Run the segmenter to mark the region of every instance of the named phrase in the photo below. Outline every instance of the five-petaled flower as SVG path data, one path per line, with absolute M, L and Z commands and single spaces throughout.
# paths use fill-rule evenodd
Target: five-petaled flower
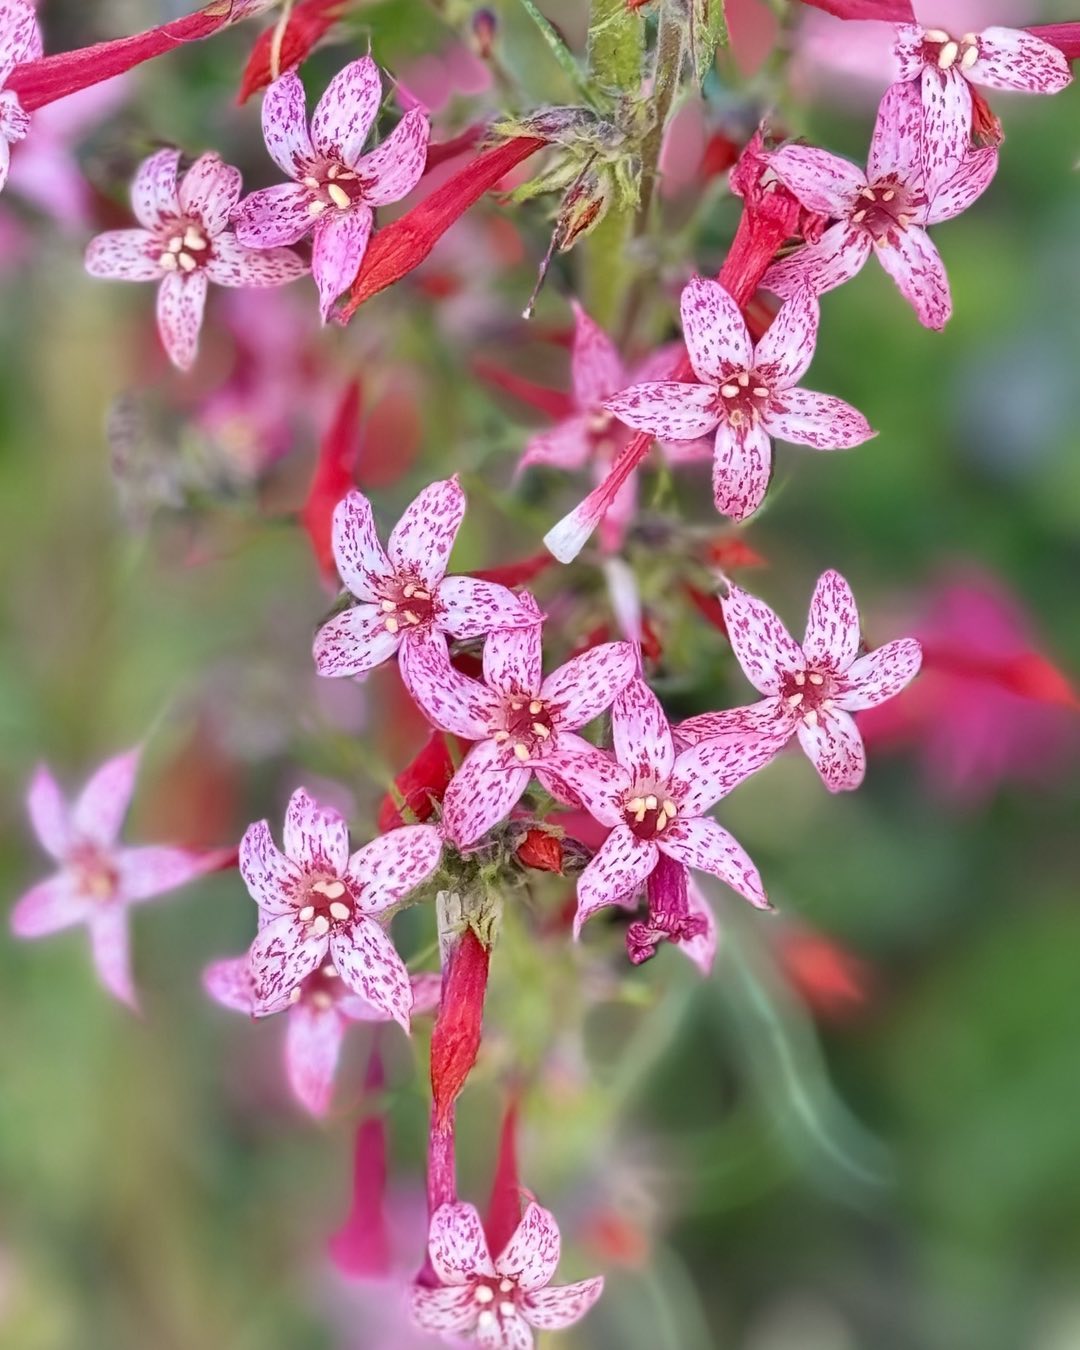
M 460 673 L 451 665 L 445 648 L 432 644 L 418 647 L 410 667 L 410 689 L 422 709 L 437 727 L 476 742 L 447 788 L 443 799 L 443 824 L 458 846 L 467 847 L 507 816 L 523 794 L 534 772 L 545 789 L 559 795 L 562 762 L 579 754 L 596 755 L 595 747 L 573 732 L 603 712 L 637 671 L 635 648 L 624 642 L 606 643 L 588 650 L 542 678 L 541 617 L 530 597 L 536 622 L 529 627 L 493 633 L 486 641 L 483 654 L 484 684 Z
M 865 418 L 842 400 L 795 387 L 812 360 L 819 319 L 819 302 L 806 286 L 795 291 L 755 348 L 736 301 L 718 281 L 696 277 L 683 289 L 681 303 L 682 324 L 690 360 L 699 383 L 668 381 L 635 385 L 606 400 L 604 406 L 627 424 L 666 439 L 697 437 L 715 430 L 713 487 L 716 507 L 723 514 L 740 521 L 754 512 L 764 499 L 771 471 L 771 435 L 819 449 L 851 448 L 875 435 Z
M 24 110 L 16 93 L 3 87 L 12 71 L 19 63 L 42 56 L 42 43 L 35 10 L 29 0 L 0 0 L 0 191 L 4 186 L 8 176 L 11 144 L 24 140 L 30 128 L 30 115 Z
M 132 185 L 132 209 L 142 228 L 112 231 L 96 236 L 86 249 L 86 267 L 91 275 L 105 279 L 160 282 L 157 299 L 157 321 L 160 338 L 173 364 L 185 371 L 195 362 L 209 282 L 228 287 L 260 287 L 284 285 L 307 272 L 307 265 L 290 249 L 254 250 L 244 247 L 228 226 L 241 192 L 241 173 L 212 153 L 203 154 L 177 183 L 179 151 L 165 148 L 142 163 Z
M 803 645 L 793 639 L 778 616 L 761 601 L 732 584 L 722 602 L 727 631 L 736 656 L 747 678 L 765 698 L 753 706 L 693 717 L 675 728 L 681 743 L 700 744 L 715 736 L 770 740 L 777 751 L 795 734 L 829 791 L 851 790 L 862 784 L 866 766 L 864 742 L 850 713 L 877 706 L 899 693 L 919 671 L 922 653 L 915 639 L 900 639 L 860 656 L 860 624 L 855 600 L 847 581 L 833 570 L 821 575 L 812 598 Z
M 477 1209 L 468 1203 L 443 1204 L 432 1216 L 428 1246 L 431 1266 L 440 1283 L 434 1287 L 414 1285 L 411 1292 L 411 1313 L 419 1326 L 453 1343 L 458 1338 L 473 1340 L 488 1350 L 530 1350 L 534 1343 L 532 1328 L 558 1331 L 582 1319 L 603 1293 L 603 1276 L 563 1286 L 550 1286 L 560 1259 L 560 1232 L 552 1214 L 534 1202 L 529 1206 L 505 1248 L 493 1261 Z
M 309 1113 L 321 1117 L 328 1110 L 343 1037 L 349 1023 L 388 1020 L 388 1014 L 352 992 L 341 979 L 330 961 L 307 975 L 288 1004 L 284 1056 L 287 1079 L 294 1096 Z M 258 1011 L 248 955 L 215 961 L 203 971 L 203 986 L 210 997 L 225 1007 L 254 1017 Z M 426 973 L 412 976 L 412 1015 L 433 1010 L 439 1002 L 441 979 L 437 974 Z
M 250 247 L 263 248 L 296 243 L 314 229 L 312 271 L 319 290 L 321 314 L 325 321 L 337 299 L 356 277 L 371 235 L 375 208 L 401 199 L 411 192 L 424 172 L 430 129 L 426 116 L 419 110 L 408 111 L 390 136 L 366 156 L 362 152 L 382 100 L 382 84 L 376 63 L 368 55 L 347 65 L 333 78 L 316 107 L 308 132 L 304 87 L 298 75 L 290 72 L 270 86 L 263 101 L 262 121 L 267 150 L 278 165 L 294 182 L 255 192 L 240 204 L 235 218 L 238 238 Z
M 664 855 L 687 867 L 712 873 L 757 907 L 769 906 L 756 866 L 735 839 L 705 812 L 776 754 L 770 737 L 707 739 L 676 754 L 671 728 L 658 700 L 641 678 L 635 678 L 621 691 L 612 708 L 613 755 L 598 751 L 559 759 L 557 775 L 610 834 L 578 880 L 575 936 L 592 913 L 610 904 L 631 906 Z
M 349 592 L 361 602 L 329 618 L 316 635 L 313 651 L 317 671 L 324 676 L 356 676 L 367 672 L 400 650 L 402 676 L 411 687 L 412 657 L 423 643 L 433 640 L 445 648 L 445 633 L 459 639 L 476 638 L 504 628 L 528 626 L 536 622 L 535 611 L 502 585 L 469 577 L 445 575 L 453 545 L 465 512 L 466 498 L 455 477 L 428 485 L 410 504 L 391 533 L 385 551 L 378 538 L 369 499 L 355 490 L 336 506 L 333 519 L 333 552 L 338 572 Z
M 789 144 L 767 156 L 774 173 L 807 207 L 835 220 L 816 243 L 807 244 L 768 269 L 761 285 L 786 299 L 804 285 L 818 294 L 833 289 L 857 274 L 873 251 L 926 328 L 942 328 L 951 314 L 951 296 L 942 260 L 924 227 L 955 217 L 974 203 L 990 184 L 998 165 L 995 146 L 967 152 L 957 160 L 949 150 L 945 162 L 936 167 L 927 162 L 927 141 L 920 92 L 914 83 L 897 83 L 886 92 L 879 108 L 865 174 L 849 161 L 818 148 Z
M 442 838 L 436 826 L 405 826 L 384 834 L 350 855 L 348 827 L 342 817 L 298 788 L 289 801 L 283 832 L 284 854 L 275 847 L 267 821 L 256 822 L 247 829 L 240 847 L 240 870 L 252 896 L 260 908 L 260 930 L 249 953 L 256 1015 L 268 1015 L 303 999 L 303 982 L 329 962 L 348 989 L 408 1030 L 413 997 L 407 970 L 378 918 L 435 872 L 442 852 Z
M 110 993 L 135 1008 L 136 1002 L 130 967 L 127 907 L 151 899 L 221 866 L 230 855 L 224 851 L 199 852 L 172 846 L 124 847 L 117 842 L 134 786 L 140 755 L 138 748 L 107 761 L 92 777 L 69 809 L 54 778 L 44 765 L 37 770 L 28 791 L 27 802 L 32 825 L 42 846 L 60 865 L 55 875 L 29 889 L 17 902 L 10 916 L 12 930 L 18 938 L 38 938 L 82 922 L 88 926 L 97 974 Z

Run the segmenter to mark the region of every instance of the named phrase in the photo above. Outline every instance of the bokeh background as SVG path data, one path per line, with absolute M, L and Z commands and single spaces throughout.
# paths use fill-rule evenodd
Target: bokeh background
M 525 1181 L 561 1217 L 567 1279 L 605 1270 L 606 1297 L 564 1344 L 610 1350 L 1069 1350 L 1080 1348 L 1080 1031 L 1076 713 L 1054 704 L 1047 667 L 1079 672 L 1080 384 L 1080 90 L 1052 99 L 995 99 L 1008 131 L 997 180 L 976 209 L 936 232 L 952 283 L 956 315 L 943 335 L 924 332 L 878 268 L 828 298 L 811 384 L 853 401 L 881 432 L 858 452 L 828 456 L 782 448 L 769 507 L 742 536 L 764 563 L 741 577 L 798 628 L 816 575 L 834 565 L 854 584 L 870 641 L 920 631 L 953 672 L 926 676 L 894 717 L 868 729 L 872 769 L 861 793 L 829 799 L 800 755 L 784 756 L 725 802 L 722 817 L 759 864 L 780 916 L 760 916 L 718 895 L 722 949 L 708 981 L 674 950 L 629 973 L 618 933 L 599 925 L 576 954 L 563 933 L 535 940 L 511 903 L 493 967 L 488 1046 L 461 1107 L 463 1193 L 480 1200 L 489 1182 L 501 1082 L 519 1059 L 534 1068 L 520 1144 Z M 424 732 L 388 675 L 350 686 L 319 684 L 308 659 L 311 633 L 331 602 L 296 514 L 339 391 L 353 375 L 363 380 L 361 478 L 387 521 L 430 478 L 460 471 L 472 505 L 454 565 L 477 568 L 528 556 L 583 484 L 548 476 L 511 486 L 516 453 L 543 417 L 469 374 L 476 356 L 565 389 L 567 292 L 589 289 L 590 248 L 557 263 L 531 330 L 517 320 L 551 227 L 546 206 L 482 206 L 411 280 L 362 309 L 349 330 L 318 333 L 309 283 L 255 303 L 214 296 L 197 371 L 186 381 L 169 374 L 153 340 L 151 289 L 91 282 L 80 254 L 93 229 L 123 223 L 130 169 L 159 142 L 218 149 L 255 187 L 275 180 L 252 105 L 235 107 L 235 87 L 255 31 L 250 25 L 135 72 L 120 91 L 50 132 L 56 159 L 0 198 L 0 883 L 8 906 L 47 869 L 24 816 L 23 789 L 42 758 L 74 789 L 109 754 L 145 739 L 145 759 L 127 838 L 227 846 L 262 814 L 275 822 L 299 782 L 342 801 L 359 836 Z M 209 1003 L 199 983 L 206 962 L 245 949 L 255 910 L 232 871 L 136 911 L 137 1018 L 96 985 L 81 930 L 31 945 L 0 937 L 0 1345 L 7 1350 L 379 1350 L 406 1342 L 382 1324 L 394 1295 L 346 1281 L 327 1260 L 326 1239 L 344 1220 L 369 1031 L 353 1031 L 329 1119 L 313 1123 L 286 1096 L 277 1021 L 252 1024 Z M 314 91 L 372 35 L 376 59 L 419 89 L 447 134 L 508 99 L 566 100 L 567 92 L 520 6 L 501 4 L 495 81 L 454 37 L 463 8 L 388 0 L 360 10 L 344 44 L 319 53 L 305 71 Z M 749 700 L 724 642 L 678 590 L 677 571 L 705 585 L 701 557 L 658 527 L 627 547 L 663 651 L 650 674 L 677 713 Z M 747 76 L 726 56 L 707 84 L 707 126 L 734 134 L 774 102 L 789 128 L 861 159 L 874 101 L 827 102 L 828 76 L 783 95 L 779 60 Z M 737 216 L 722 181 L 668 193 L 638 344 L 673 333 L 674 298 L 687 271 L 716 269 Z M 423 1163 L 426 1030 L 385 1037 L 394 1184 L 408 1213 Z M 184 11 L 152 0 L 60 0 L 41 6 L 48 50 L 129 31 Z M 613 617 L 596 554 L 535 584 L 561 621 L 556 656 Z M 648 477 L 642 519 L 655 523 L 679 503 L 700 541 L 724 535 L 702 504 L 703 478 Z M 432 937 L 429 913 L 405 916 L 401 946 L 423 964 Z M 545 7 L 579 41 L 577 5 Z M 567 890 L 548 880 L 536 903 L 554 913 Z

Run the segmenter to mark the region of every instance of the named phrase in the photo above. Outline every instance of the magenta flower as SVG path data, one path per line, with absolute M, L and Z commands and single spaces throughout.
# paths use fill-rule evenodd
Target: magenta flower
M 500 1256 L 492 1259 L 479 1214 L 470 1203 L 443 1204 L 432 1216 L 428 1245 L 431 1266 L 440 1283 L 434 1288 L 415 1285 L 411 1292 L 411 1312 L 418 1326 L 447 1340 L 465 1338 L 491 1350 L 530 1350 L 534 1343 L 532 1329 L 559 1330 L 578 1322 L 592 1308 L 603 1290 L 603 1276 L 564 1286 L 550 1286 L 560 1259 L 560 1232 L 552 1214 L 532 1202 Z
M 288 1008 L 284 1052 L 287 1080 L 297 1101 L 314 1116 L 324 1116 L 329 1108 L 340 1050 L 345 1031 L 351 1022 L 375 1022 L 388 1019 L 388 1014 L 355 994 L 340 979 L 332 962 L 316 969 L 293 989 Z M 209 996 L 222 1006 L 252 1016 L 260 1015 L 247 955 L 213 962 L 204 972 L 203 985 Z M 412 976 L 412 1014 L 432 1011 L 438 1004 L 442 979 L 436 973 Z
M 891 85 L 880 103 L 865 174 L 848 160 L 810 146 L 787 145 L 767 156 L 773 172 L 807 209 L 835 220 L 816 243 L 808 244 L 767 270 L 761 285 L 785 299 L 806 285 L 819 294 L 839 286 L 858 273 L 873 251 L 925 327 L 942 329 L 951 314 L 951 296 L 942 260 L 924 227 L 957 217 L 988 188 L 998 165 L 995 147 L 966 152 L 959 162 L 948 147 L 942 163 L 929 166 L 924 158 L 926 137 L 920 92 L 912 83 Z
M 561 757 L 548 767 L 579 797 L 592 816 L 611 831 L 579 879 L 575 937 L 591 914 L 610 904 L 629 906 L 647 883 L 664 854 L 683 866 L 712 873 L 757 907 L 769 907 L 757 869 L 737 841 L 705 812 L 775 754 L 775 746 L 765 737 L 704 740 L 676 754 L 671 728 L 658 700 L 641 678 L 634 678 L 620 693 L 611 710 L 614 756 L 601 752 Z
M 29 131 L 31 119 L 14 91 L 3 89 L 13 69 L 23 62 L 37 58 L 42 55 L 42 43 L 35 10 L 27 0 L 0 0 L 0 191 L 4 187 L 8 175 L 11 145 L 24 139 Z
M 571 415 L 548 430 L 537 433 L 527 443 L 519 466 L 520 470 L 537 463 L 567 470 L 578 470 L 590 464 L 597 482 L 602 480 L 630 436 L 604 402 L 632 381 L 660 380 L 670 374 L 679 361 L 680 349 L 669 346 L 656 352 L 629 374 L 611 338 L 574 302 L 575 330 L 571 361 L 574 406 Z M 620 547 L 636 509 L 636 475 L 631 475 L 616 494 L 601 524 L 601 544 L 610 552 Z M 669 461 L 676 464 L 708 458 L 709 445 L 687 439 L 660 442 L 660 449 Z
M 681 300 L 683 331 L 697 383 L 670 381 L 633 385 L 605 401 L 604 406 L 630 426 L 667 439 L 689 438 L 715 431 L 713 487 L 716 510 L 739 521 L 754 513 L 765 496 L 771 471 L 771 435 L 819 449 L 852 448 L 875 434 L 864 417 L 842 400 L 795 387 L 813 359 L 820 310 L 815 296 L 806 287 L 796 290 L 755 348 L 737 303 L 718 281 L 696 277 L 683 290 Z
M 748 708 L 702 715 L 681 723 L 676 729 L 681 741 L 699 745 L 714 736 L 771 737 L 776 751 L 795 734 L 830 792 L 858 788 L 866 772 L 864 742 L 850 713 L 877 706 L 899 693 L 919 671 L 922 655 L 918 640 L 898 639 L 860 657 L 860 624 L 855 600 L 846 579 L 830 570 L 819 578 L 811 603 L 805 638 L 801 646 L 792 638 L 778 616 L 761 601 L 732 584 L 721 604 L 732 648 L 748 680 L 767 698 Z
M 378 918 L 430 876 L 439 864 L 443 838 L 433 825 L 406 826 L 388 832 L 350 855 L 348 827 L 337 811 L 321 806 L 300 788 L 291 797 L 284 824 L 284 854 L 276 848 L 266 820 L 250 825 L 240 845 L 240 869 L 249 891 L 260 908 L 260 930 L 249 953 L 256 1016 L 280 1011 L 298 998 L 295 992 L 314 972 L 330 962 L 348 989 L 408 1030 L 413 997 L 408 972 Z
M 118 836 L 131 799 L 141 751 L 138 747 L 105 763 L 92 777 L 70 809 L 47 767 L 39 766 L 28 790 L 27 803 L 33 828 L 42 846 L 60 865 L 55 875 L 29 889 L 17 902 L 10 916 L 12 932 L 21 939 L 45 936 L 82 922 L 88 926 L 95 968 L 107 991 L 133 1008 L 137 1006 L 130 966 L 127 910 L 130 905 L 155 898 L 221 866 L 229 854 L 220 850 L 204 853 L 168 846 L 125 847 L 118 844 Z
M 916 24 L 899 24 L 894 49 L 901 81 L 918 81 L 925 115 L 927 164 L 963 160 L 969 146 L 972 124 L 972 84 L 993 89 L 1049 95 L 1063 90 L 1073 79 L 1068 61 L 1059 49 L 1028 31 L 996 26 L 954 37 L 942 28 L 924 28 Z
M 370 239 L 376 207 L 400 200 L 411 192 L 424 172 L 430 129 L 427 117 L 419 110 L 408 111 L 390 136 L 368 155 L 361 154 L 382 100 L 381 79 L 375 62 L 368 55 L 347 65 L 334 77 L 316 108 L 308 131 L 304 88 L 297 74 L 289 72 L 270 86 L 263 101 L 262 121 L 267 150 L 278 165 L 295 182 L 252 193 L 241 204 L 235 218 L 238 239 L 247 246 L 262 248 L 294 244 L 314 230 L 312 269 L 319 291 L 321 314 L 325 321 L 335 301 L 355 279 Z
M 312 651 L 319 675 L 338 677 L 364 674 L 400 650 L 402 675 L 409 684 L 412 656 L 421 644 L 433 637 L 445 647 L 445 634 L 466 640 L 506 628 L 535 624 L 535 610 L 501 585 L 464 576 L 445 577 L 446 569 L 467 502 L 455 476 L 426 487 L 407 508 L 390 535 L 386 551 L 378 539 L 369 499 L 357 491 L 350 492 L 333 511 L 333 557 L 345 586 L 360 603 L 331 617 L 317 633 Z
M 86 250 L 86 267 L 91 275 L 105 279 L 160 282 L 157 300 L 157 321 L 160 338 L 173 364 L 185 371 L 195 360 L 209 282 L 228 287 L 264 287 L 285 284 L 308 271 L 300 257 L 289 249 L 247 250 L 227 227 L 241 190 L 241 173 L 211 152 L 200 157 L 177 184 L 178 150 L 165 149 L 148 158 L 139 168 L 132 187 L 132 208 L 142 228 L 106 232 L 93 239 Z
M 443 825 L 459 847 L 468 847 L 508 815 L 524 792 L 534 772 L 546 790 L 558 796 L 562 760 L 581 754 L 595 755 L 596 748 L 573 732 L 606 710 L 636 672 L 637 656 L 631 644 L 616 641 L 591 648 L 542 678 L 540 615 L 530 597 L 537 620 L 530 627 L 493 633 L 486 641 L 483 655 L 484 683 L 463 675 L 451 665 L 445 648 L 432 644 L 418 648 L 410 667 L 410 691 L 430 720 L 441 729 L 476 742 L 446 789 L 443 801 Z

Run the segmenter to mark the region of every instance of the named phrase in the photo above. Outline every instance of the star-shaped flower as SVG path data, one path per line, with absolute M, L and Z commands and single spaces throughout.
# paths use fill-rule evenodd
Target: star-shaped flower
M 4 187 L 8 175 L 11 145 L 24 139 L 30 129 L 31 117 L 23 108 L 17 95 L 3 87 L 14 68 L 22 62 L 40 57 L 42 53 L 42 42 L 35 9 L 27 0 L 0 0 L 0 191 Z
M 850 448 L 875 435 L 865 418 L 841 399 L 796 388 L 813 357 L 820 310 L 816 298 L 805 286 L 794 293 L 755 348 L 737 303 L 718 281 L 696 277 L 682 291 L 681 309 L 684 338 L 698 384 L 669 381 L 634 385 L 606 400 L 603 406 L 628 425 L 667 439 L 695 437 L 715 431 L 713 487 L 717 511 L 739 521 L 751 515 L 763 501 L 771 472 L 771 435 L 819 449 Z
M 284 824 L 284 854 L 275 847 L 267 820 L 249 826 L 240 847 L 240 869 L 249 891 L 260 908 L 260 930 L 248 954 L 257 1016 L 282 1010 L 294 1000 L 294 992 L 315 971 L 331 963 L 348 989 L 408 1030 L 413 997 L 406 969 L 378 918 L 435 872 L 442 850 L 442 837 L 433 825 L 404 826 L 381 836 L 350 855 L 348 827 L 337 811 L 321 806 L 300 788 L 291 797 Z
M 712 736 L 771 737 L 777 751 L 795 734 L 829 791 L 851 790 L 862 784 L 866 766 L 864 742 L 850 713 L 877 706 L 899 693 L 919 671 L 922 654 L 918 640 L 897 639 L 860 657 L 860 624 L 855 600 L 847 581 L 833 570 L 821 575 L 812 598 L 805 637 L 801 646 L 792 638 L 778 616 L 762 602 L 733 584 L 721 604 L 732 648 L 747 678 L 766 698 L 751 707 L 698 716 L 676 727 L 680 743 L 703 744 Z
M 635 648 L 624 642 L 605 643 L 586 651 L 542 678 L 541 618 L 533 603 L 536 620 L 530 627 L 494 633 L 486 640 L 483 656 L 484 683 L 465 676 L 451 666 L 446 649 L 432 644 L 418 649 L 411 665 L 410 689 L 422 709 L 437 727 L 476 742 L 447 788 L 443 800 L 443 825 L 458 845 L 466 848 L 507 816 L 523 794 L 534 772 L 544 788 L 558 796 L 562 761 L 582 753 L 595 755 L 595 747 L 573 733 L 606 709 L 637 671 Z
M 221 866 L 230 854 L 221 850 L 204 853 L 168 846 L 125 847 L 117 841 L 131 799 L 141 751 L 137 748 L 106 762 L 92 777 L 70 809 L 47 767 L 39 767 L 28 790 L 27 803 L 33 828 L 42 846 L 60 864 L 55 875 L 29 889 L 17 902 L 10 916 L 12 932 L 21 939 L 45 936 L 83 922 L 90 931 L 93 959 L 100 979 L 110 993 L 135 1008 L 136 1002 L 130 967 L 127 909 L 130 905 L 152 899 Z
M 324 1116 L 329 1108 L 342 1040 L 349 1023 L 388 1020 L 388 1014 L 351 992 L 338 975 L 332 962 L 313 971 L 293 990 L 288 1006 L 284 1053 L 286 1073 L 291 1090 L 302 1106 L 315 1116 Z M 259 1014 L 248 956 L 215 961 L 204 971 L 203 984 L 208 995 L 222 1006 L 252 1016 Z M 441 976 L 424 972 L 412 977 L 412 1014 L 432 1011 L 440 1000 Z
M 462 1337 L 491 1350 L 530 1350 L 534 1343 L 533 1330 L 560 1330 L 577 1322 L 592 1308 L 603 1290 L 603 1276 L 564 1286 L 550 1286 L 560 1259 L 560 1232 L 552 1214 L 531 1202 L 504 1250 L 493 1261 L 477 1209 L 468 1203 L 443 1204 L 432 1216 L 428 1246 L 431 1265 L 440 1283 L 437 1287 L 414 1286 L 411 1292 L 411 1312 L 418 1325 L 450 1342 Z
M 947 148 L 944 162 L 936 167 L 927 164 L 923 108 L 919 89 L 913 83 L 897 83 L 887 91 L 880 104 L 865 173 L 845 159 L 810 146 L 787 145 L 767 156 L 773 172 L 806 208 L 836 220 L 815 243 L 807 244 L 769 269 L 761 285 L 786 299 L 804 285 L 819 294 L 837 287 L 858 273 L 873 252 L 926 327 L 942 329 L 951 314 L 951 296 L 942 260 L 924 227 L 954 218 L 974 203 L 988 187 L 998 166 L 996 147 L 966 152 L 960 160 Z
M 1054 94 L 1065 88 L 1072 80 L 1069 62 L 1060 50 L 1045 40 L 1025 30 L 997 26 L 953 36 L 943 28 L 924 28 L 917 24 L 899 24 L 894 49 L 901 81 L 918 81 L 925 115 L 927 168 L 963 159 L 969 147 L 973 115 L 971 85 L 1016 92 Z
M 314 229 L 312 271 L 319 290 L 321 315 L 326 320 L 335 301 L 356 277 L 368 244 L 376 208 L 408 196 L 424 172 L 430 129 L 428 119 L 419 109 L 407 112 L 390 136 L 368 155 L 362 153 L 382 100 L 381 78 L 374 60 L 368 55 L 345 66 L 332 80 L 317 105 L 308 131 L 304 85 L 292 71 L 270 86 L 263 101 L 262 122 L 267 149 L 277 164 L 295 182 L 252 193 L 241 205 L 235 216 L 238 239 L 255 249 L 296 243 Z
M 705 812 L 775 754 L 775 747 L 765 737 L 704 740 L 676 754 L 671 727 L 654 693 L 637 677 L 622 690 L 611 709 L 614 756 L 598 751 L 560 759 L 557 776 L 576 794 L 596 820 L 611 829 L 606 840 L 579 878 L 575 936 L 592 913 L 610 904 L 631 905 L 664 855 L 690 868 L 710 872 L 759 908 L 769 906 L 757 869 L 737 841 Z
M 681 354 L 677 347 L 662 348 L 629 373 L 608 335 L 574 302 L 575 330 L 571 361 L 573 411 L 569 417 L 530 438 L 520 462 L 521 470 L 536 463 L 573 471 L 590 464 L 597 482 L 601 481 L 629 438 L 629 433 L 604 402 L 631 382 L 660 380 L 671 374 Z M 620 488 L 601 523 L 601 543 L 607 552 L 619 549 L 636 509 L 636 475 L 632 475 Z M 663 456 L 676 465 L 708 457 L 709 447 L 698 440 L 660 441 Z
M 400 650 L 402 675 L 409 683 L 411 657 L 419 645 L 433 637 L 445 647 L 445 633 L 460 639 L 475 638 L 504 628 L 528 626 L 536 622 L 534 609 L 501 585 L 464 576 L 445 577 L 453 545 L 465 512 L 466 498 L 455 477 L 428 485 L 409 506 L 391 533 L 386 551 L 378 539 L 369 499 L 355 490 L 336 506 L 333 518 L 333 553 L 338 572 L 348 590 L 361 602 L 333 616 L 317 633 L 312 653 L 320 675 L 341 677 L 364 674 Z
M 241 191 L 241 173 L 211 152 L 200 157 L 177 184 L 180 151 L 165 148 L 149 158 L 139 168 L 132 186 L 132 206 L 141 228 L 106 232 L 94 238 L 86 249 L 86 268 L 91 275 L 106 279 L 160 282 L 157 298 L 157 323 L 161 340 L 173 364 L 185 371 L 195 362 L 209 282 L 228 287 L 261 287 L 282 285 L 304 274 L 308 267 L 291 249 L 254 250 L 244 247 L 228 226 Z

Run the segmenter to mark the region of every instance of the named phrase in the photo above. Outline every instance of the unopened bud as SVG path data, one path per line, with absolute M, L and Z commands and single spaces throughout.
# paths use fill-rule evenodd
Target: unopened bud
M 516 848 L 516 857 L 523 866 L 536 870 L 561 874 L 563 870 L 563 850 L 561 842 L 554 834 L 540 828 L 532 828 L 527 831 Z

